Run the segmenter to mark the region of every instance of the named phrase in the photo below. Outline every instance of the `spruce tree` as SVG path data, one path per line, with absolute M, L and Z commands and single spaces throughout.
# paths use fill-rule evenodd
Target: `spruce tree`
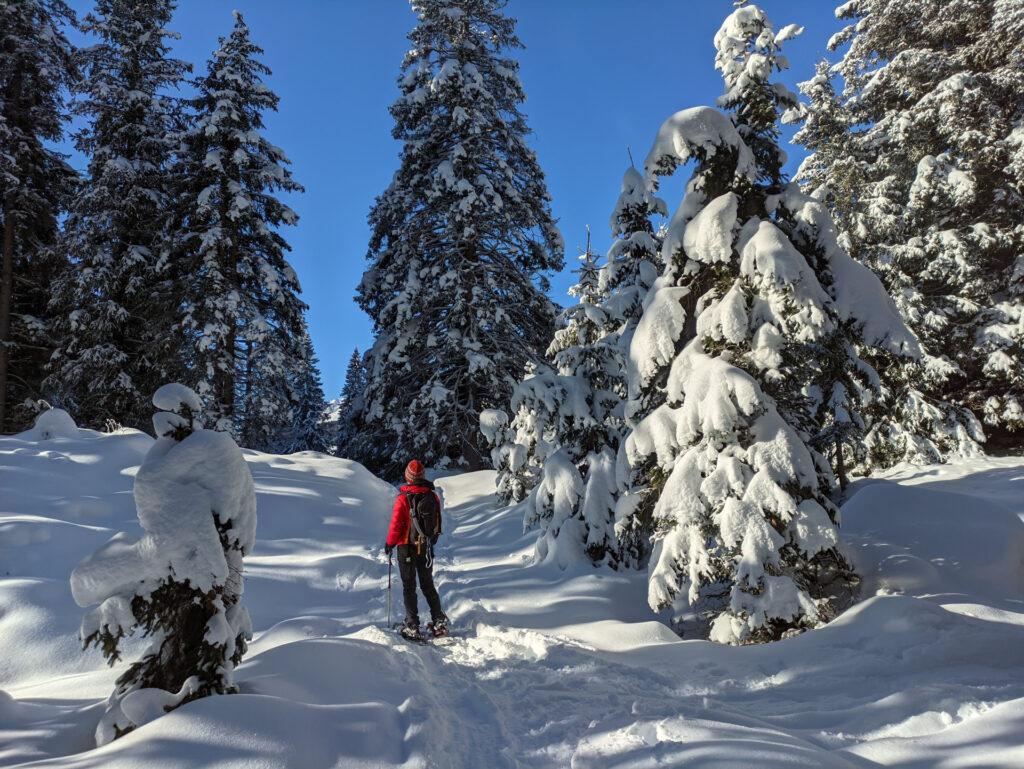
M 859 196 L 861 165 L 851 151 L 850 140 L 853 119 L 836 92 L 831 64 L 824 60 L 817 62 L 814 77 L 798 86 L 809 102 L 798 110 L 802 125 L 793 138 L 793 142 L 801 145 L 808 151 L 795 176 L 807 192 L 827 206 L 833 217 L 846 246 L 850 246 L 849 237 L 841 234 L 852 231 L 852 220 L 843 218 L 851 213 L 849 205 L 839 205 L 839 201 L 848 201 Z
M 244 447 L 269 453 L 278 453 L 281 448 L 282 431 L 287 430 L 293 419 L 298 398 L 293 373 L 301 351 L 284 352 L 292 347 L 293 341 L 283 329 L 272 329 L 272 343 L 263 346 L 250 341 L 246 341 L 242 367 L 239 373 L 242 383 L 239 399 L 239 412 L 235 419 L 240 442 Z
M 650 218 L 667 213 L 665 203 L 651 193 L 640 173 L 634 168 L 627 169 L 610 222 L 614 240 L 605 265 L 598 270 L 589 245 L 581 257 L 580 280 L 570 291 L 580 302 L 562 313 L 567 325 L 557 332 L 547 354 L 552 367 L 531 372 L 513 393 L 511 424 L 508 415 L 495 409 L 481 414 L 481 429 L 492 449 L 498 495 L 504 503 L 521 501 L 540 484 L 527 510 L 527 524 L 539 523 L 543 531 L 537 547 L 543 557 L 557 550 L 560 561 L 584 552 L 595 562 L 637 565 L 644 551 L 643 533 L 629 524 L 616 532 L 613 526 L 619 504 L 617 452 L 629 424 L 623 404 L 628 392 L 625 366 L 632 337 L 643 310 L 643 302 L 661 267 L 661 237 L 655 231 Z M 571 491 L 555 492 L 559 483 Z
M 267 447 L 270 427 L 253 423 L 259 419 L 288 421 L 287 410 L 264 403 L 270 389 L 280 391 L 294 360 L 297 376 L 309 377 L 304 320 L 297 276 L 285 257 L 290 248 L 278 228 L 297 223 L 297 215 L 276 196 L 280 192 L 296 192 L 302 189 L 293 179 L 284 152 L 263 137 L 265 112 L 277 110 L 279 99 L 263 82 L 271 71 L 258 59 L 263 50 L 253 43 L 241 13 L 235 12 L 233 29 L 210 58 L 205 74 L 195 81 L 196 97 L 190 101 L 196 116 L 182 138 L 176 177 L 181 181 L 179 259 L 184 267 L 181 291 L 185 312 L 184 322 L 195 367 L 196 389 L 204 401 L 206 421 L 241 435 L 243 420 L 248 422 L 248 441 L 260 434 L 259 446 Z M 243 384 L 243 375 L 263 383 L 258 387 Z M 245 415 L 238 400 L 248 396 Z M 245 358 L 248 349 L 256 353 Z
M 604 297 L 601 307 L 605 314 L 609 335 L 608 342 L 617 345 L 623 366 L 630 360 L 630 349 L 636 328 L 643 314 L 645 299 L 663 267 L 661 256 L 662 234 L 653 226 L 652 217 L 667 217 L 667 207 L 664 201 L 652 193 L 642 174 L 631 165 L 623 177 L 620 193 L 610 218 L 611 231 L 614 241 L 608 253 L 608 259 L 601 271 L 599 286 Z M 643 562 L 648 549 L 649 527 L 633 516 L 636 500 L 628 492 L 628 474 L 619 462 L 616 473 L 616 535 L 621 563 L 637 566 Z M 630 397 L 630 376 L 621 376 L 618 391 L 623 401 L 621 441 L 642 417 L 661 402 L 662 397 L 655 388 L 649 389 L 644 398 Z
M 777 121 L 793 118 L 797 97 L 771 77 L 785 66 L 780 44 L 802 30 L 793 24 L 775 33 L 761 9 L 743 4 L 728 17 L 715 37 L 717 67 L 723 74 L 727 90 L 718 102 L 729 114 L 705 106 L 679 112 L 664 123 L 644 166 L 652 183 L 688 161 L 696 164 L 682 203 L 673 217 L 663 245 L 665 268 L 647 298 L 630 349 L 631 411 L 643 414 L 646 400 L 664 400 L 643 417 L 625 441 L 631 516 L 655 531 L 649 570 L 649 604 L 656 609 L 672 608 L 676 620 L 695 617 L 710 622 L 710 637 L 719 642 L 742 643 L 772 640 L 827 621 L 849 601 L 857 580 L 839 547 L 833 473 L 814 445 L 823 426 L 857 403 L 819 385 L 835 379 L 822 358 L 822 350 L 843 354 L 845 366 L 860 367 L 853 344 L 836 344 L 835 337 L 877 344 L 894 353 L 915 354 L 915 343 L 877 280 L 840 248 L 825 206 L 785 181 Z
M 402 145 L 400 166 L 389 188 L 378 198 L 369 216 L 372 231 L 367 268 L 358 292 L 358 303 L 372 317 L 375 339 L 368 356 L 369 376 L 360 440 L 353 447 L 357 457 L 377 472 L 394 476 L 412 455 L 434 466 L 482 467 L 477 425 L 480 411 L 506 404 L 527 363 L 537 360 L 551 337 L 555 312 L 544 292 L 548 288 L 545 272 L 562 267 L 562 245 L 550 211 L 549 197 L 537 159 L 526 143 L 529 130 L 519 106 L 525 96 L 517 75 L 518 65 L 506 52 L 521 46 L 514 33 L 514 20 L 503 15 L 500 0 L 412 0 L 419 22 L 410 35 L 412 46 L 403 63 L 399 97 L 390 109 L 395 121 L 394 136 Z
M 101 428 L 108 419 L 142 429 L 148 422 L 148 397 L 162 381 L 175 381 L 182 372 L 180 300 L 175 291 L 175 276 L 169 261 L 168 211 L 172 202 L 167 165 L 173 146 L 173 115 L 179 107 L 168 93 L 178 86 L 188 66 L 169 56 L 168 29 L 174 6 L 172 0 L 97 0 L 94 13 L 87 14 L 82 28 L 98 40 L 81 51 L 85 92 L 75 111 L 88 123 L 76 136 L 76 148 L 88 157 L 88 179 L 71 202 L 60 246 L 73 262 L 53 288 L 54 331 L 60 341 L 45 384 L 83 425 Z
M 622 430 L 623 363 L 617 336 L 609 330 L 614 326 L 601 306 L 605 298 L 599 289 L 599 270 L 588 236 L 587 246 L 580 258 L 579 281 L 568 291 L 578 302 L 563 312 L 562 323 L 546 352 L 551 365 L 526 378 L 512 394 L 513 421 L 506 431 L 507 416 L 485 411 L 480 427 L 493 447 L 492 457 L 497 466 L 499 495 L 513 502 L 532 489 L 526 508 L 525 525 L 541 528 L 536 550 L 538 561 L 553 560 L 563 567 L 585 555 L 594 563 L 618 564 L 620 557 L 614 530 L 616 493 L 615 461 Z
M 80 606 L 96 606 L 84 616 L 80 633 L 84 644 L 98 646 L 112 666 L 120 659 L 124 638 L 135 633 L 150 639 L 150 646 L 120 676 L 95 733 L 101 746 L 182 704 L 209 695 L 236 692 L 232 674 L 246 651 L 251 632 L 250 616 L 240 600 L 243 592 L 243 558 L 255 546 L 256 500 L 252 477 L 241 451 L 227 433 L 204 429 L 198 418 L 202 405 L 194 391 L 176 383 L 162 386 L 152 397 L 158 411 L 152 419 L 157 439 L 139 467 L 133 491 L 143 536 L 135 543 L 120 535 L 76 567 L 71 577 L 72 594 Z
M 344 457 L 350 456 L 350 447 L 358 432 L 358 416 L 362 408 L 366 386 L 366 371 L 363 356 L 356 347 L 350 356 L 340 397 L 336 439 L 336 455 Z
M 623 354 L 627 357 L 634 333 L 643 313 L 643 302 L 663 267 L 661 256 L 662 239 L 653 226 L 653 216 L 668 216 L 665 202 L 651 192 L 639 171 L 631 166 L 624 174 L 620 194 L 609 220 L 614 241 L 600 275 L 600 289 L 604 297 L 602 308 L 606 314 L 610 330 L 616 334 Z
M 41 398 L 41 382 L 51 345 L 46 332 L 47 307 L 51 282 L 62 269 L 63 260 L 52 247 L 57 233 L 58 219 L 74 189 L 75 174 L 61 154 L 52 149 L 52 144 L 62 140 L 67 119 L 66 101 L 77 80 L 74 51 L 62 28 L 76 23 L 72 10 L 61 0 L 24 0 L 0 4 L 0 228 L 2 235 L 0 262 L 0 433 L 25 427 L 30 411 L 21 404 Z
M 854 130 L 823 138 L 815 152 L 824 154 L 823 173 L 857 162 L 858 194 L 837 196 L 833 204 L 848 229 L 852 252 L 880 275 L 928 354 L 921 365 L 893 365 L 883 357 L 876 364 L 883 375 L 883 395 L 873 412 L 872 463 L 884 465 L 905 459 L 931 461 L 975 453 L 984 437 L 975 416 L 983 420 L 991 450 L 1019 450 L 1024 444 L 1024 240 L 1020 219 L 1024 183 L 1019 162 L 1022 128 L 1020 97 L 1024 84 L 1020 4 L 998 0 L 953 0 L 939 4 L 923 0 L 855 0 L 840 7 L 836 14 L 853 22 L 830 42 L 830 48 L 850 44 L 836 69 L 846 83 L 840 100 Z
M 302 356 L 291 363 L 291 389 L 294 399 L 287 424 L 282 425 L 276 440 L 275 453 L 287 454 L 304 451 L 328 452 L 333 443 L 326 417 L 327 406 L 324 395 L 318 361 L 309 333 L 304 332 L 301 342 Z

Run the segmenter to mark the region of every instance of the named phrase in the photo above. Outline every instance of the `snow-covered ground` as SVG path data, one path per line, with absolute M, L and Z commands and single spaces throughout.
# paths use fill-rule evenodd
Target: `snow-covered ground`
M 156 767 L 411 767 L 694 768 L 759 767 L 1024 767 L 1024 465 L 1024 460 L 983 460 L 946 467 L 908 468 L 860 483 L 844 510 L 844 534 L 865 577 L 864 601 L 821 630 L 767 646 L 737 648 L 678 638 L 646 609 L 644 576 L 526 566 L 535 535 L 523 535 L 518 514 L 494 507 L 491 472 L 442 479 L 449 519 L 437 569 L 439 588 L 460 637 L 445 647 L 414 647 L 385 632 L 387 563 L 381 551 L 393 490 L 354 463 L 314 454 L 275 456 L 246 452 L 258 491 L 259 521 L 256 551 L 246 562 L 245 598 L 258 634 L 237 675 L 243 693 L 192 702 L 101 749 L 93 749 L 93 732 L 119 670 L 107 668 L 97 651 L 81 652 L 76 635 L 82 612 L 72 601 L 67 577 L 78 561 L 120 530 L 140 534 L 131 495 L 132 477 L 152 439 L 135 432 L 103 435 L 62 425 L 48 439 L 36 433 L 0 441 L 0 765 L 152 769 Z

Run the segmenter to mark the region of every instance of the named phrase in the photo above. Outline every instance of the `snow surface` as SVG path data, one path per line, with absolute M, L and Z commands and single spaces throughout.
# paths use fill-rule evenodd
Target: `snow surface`
M 385 632 L 387 566 L 381 548 L 394 490 L 354 463 L 311 452 L 284 456 L 244 452 L 256 484 L 260 515 L 254 551 L 246 560 L 245 598 L 257 633 L 236 676 L 243 693 L 193 701 L 102 748 L 93 749 L 93 731 L 123 664 L 109 670 L 96 650 L 82 653 L 76 636 L 82 612 L 74 605 L 68 581 L 70 568 L 118 532 L 141 535 L 131 493 L 133 477 L 154 440 L 133 430 L 107 435 L 77 429 L 69 435 L 40 439 L 32 430 L 0 442 L 0 765 L 116 769 L 390 767 L 543 767 L 579 769 L 865 767 L 1007 769 L 1024 765 L 1024 459 L 976 459 L 949 466 L 904 467 L 856 484 L 843 512 L 843 537 L 865 579 L 864 600 L 823 629 L 765 646 L 733 647 L 677 638 L 646 606 L 646 575 L 548 564 L 530 566 L 536 533 L 523 534 L 518 509 L 495 509 L 490 471 L 441 478 L 449 522 L 438 552 L 437 582 L 458 634 L 448 647 L 415 647 Z M 125 657 L 131 661 L 142 647 L 128 643 Z

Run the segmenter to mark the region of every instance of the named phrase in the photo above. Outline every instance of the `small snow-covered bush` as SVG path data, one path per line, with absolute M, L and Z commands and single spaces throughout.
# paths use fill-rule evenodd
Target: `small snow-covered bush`
M 27 432 L 36 440 L 51 440 L 57 438 L 74 438 L 79 436 L 79 429 L 71 416 L 65 410 L 57 408 L 50 408 L 41 412 L 35 421 L 34 426 Z
M 240 450 L 228 433 L 205 430 L 194 417 L 202 405 L 195 393 L 179 384 L 161 386 L 152 399 L 159 410 L 152 419 L 158 436 L 135 477 L 134 496 L 144 536 L 136 542 L 120 533 L 76 568 L 71 577 L 72 592 L 79 606 L 96 606 L 83 618 L 81 636 L 85 645 L 98 645 L 111 664 L 119 660 L 121 640 L 137 631 L 152 640 L 145 652 L 119 679 L 96 732 L 97 743 L 103 745 L 183 703 L 207 695 L 234 692 L 233 671 L 243 655 L 252 632 L 248 614 L 240 602 L 243 586 L 243 557 L 251 551 L 255 539 L 256 509 L 254 482 Z

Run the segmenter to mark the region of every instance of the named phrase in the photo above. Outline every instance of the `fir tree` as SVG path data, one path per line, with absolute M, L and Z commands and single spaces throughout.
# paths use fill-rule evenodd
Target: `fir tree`
M 543 557 L 561 547 L 560 561 L 584 551 L 596 562 L 639 564 L 645 551 L 644 534 L 636 525 L 613 529 L 619 495 L 616 454 L 628 425 L 623 405 L 628 391 L 624 369 L 633 335 L 643 311 L 643 302 L 661 267 L 661 238 L 655 231 L 650 217 L 667 213 L 664 202 L 650 192 L 641 174 L 632 167 L 626 171 L 610 223 L 614 241 L 605 264 L 599 271 L 589 245 L 581 259 L 580 282 L 569 291 L 580 302 L 562 314 L 568 325 L 557 332 L 547 353 L 554 369 L 534 370 L 512 395 L 513 420 L 498 410 L 481 414 L 481 429 L 492 449 L 498 495 L 504 502 L 518 502 L 541 484 L 528 508 L 527 523 L 539 523 L 543 530 L 538 549 Z M 558 485 L 569 484 L 569 491 L 555 492 Z
M 152 399 L 159 412 L 152 418 L 157 438 L 134 478 L 134 496 L 144 537 L 132 544 L 121 535 L 78 566 L 71 576 L 72 593 L 80 606 L 97 606 L 83 618 L 81 633 L 85 646 L 96 645 L 112 665 L 119 660 L 123 638 L 138 632 L 152 641 L 140 659 L 122 673 L 95 733 L 101 746 L 182 704 L 204 696 L 234 692 L 233 672 L 246 650 L 252 632 L 248 612 L 240 602 L 243 589 L 243 558 L 255 545 L 256 501 L 252 477 L 240 450 L 227 433 L 204 430 L 197 417 L 203 406 L 195 393 L 179 384 L 161 386 Z M 146 689 L 130 709 L 121 707 L 127 696 Z
M 287 454 L 304 451 L 328 452 L 333 444 L 326 418 L 327 407 L 324 396 L 318 360 L 308 332 L 303 334 L 301 345 L 302 356 L 291 364 L 291 389 L 294 399 L 287 424 L 283 425 L 276 439 L 277 445 L 275 453 Z
M 823 174 L 856 161 L 860 182 L 857 195 L 838 195 L 833 203 L 848 230 L 852 251 L 880 275 L 928 354 L 921 365 L 893 365 L 882 357 L 883 395 L 873 412 L 872 463 L 885 465 L 899 460 L 935 461 L 976 452 L 983 436 L 975 415 L 984 420 L 991 449 L 1003 450 L 1024 447 L 1024 288 L 1024 233 L 1019 224 L 1024 182 L 1018 162 L 1023 128 L 1019 97 L 1024 84 L 1020 4 L 998 0 L 954 0 L 950 2 L 857 0 L 842 5 L 836 13 L 854 22 L 830 41 L 831 49 L 851 42 L 837 69 L 845 83 L 841 101 L 853 130 L 819 138 Z
M 817 63 L 814 77 L 798 85 L 808 100 L 808 104 L 799 110 L 802 125 L 792 140 L 805 147 L 809 153 L 801 163 L 795 179 L 802 184 L 807 192 L 826 205 L 833 216 L 840 233 L 848 233 L 852 228 L 852 220 L 842 218 L 850 214 L 849 205 L 838 205 L 839 201 L 851 200 L 859 196 L 862 168 L 851 150 L 849 138 L 853 120 L 835 91 L 831 64 L 824 60 Z M 850 246 L 849 238 L 844 238 L 844 244 Z
M 24 0 L 0 4 L 0 227 L 2 234 L 0 261 L 0 433 L 24 427 L 28 412 L 19 406 L 26 400 L 33 401 L 41 397 L 41 381 L 51 345 L 45 332 L 50 283 L 61 270 L 63 259 L 51 248 L 56 237 L 58 218 L 72 193 L 75 175 L 63 156 L 49 146 L 62 140 L 66 118 L 66 100 L 77 79 L 73 49 L 61 27 L 75 24 L 74 14 L 62 0 Z
M 609 251 L 607 262 L 601 271 L 599 285 L 604 298 L 601 306 L 607 320 L 609 335 L 607 343 L 617 345 L 620 357 L 624 364 L 630 360 L 630 349 L 636 328 L 643 314 L 645 299 L 663 267 L 661 252 L 663 238 L 651 222 L 654 216 L 667 216 L 667 207 L 663 200 L 652 193 L 641 173 L 631 166 L 624 174 L 620 193 L 610 218 L 611 231 L 614 241 Z M 634 515 L 636 499 L 627 493 L 628 475 L 618 467 L 616 485 L 617 497 L 616 506 L 618 553 L 621 562 L 636 566 L 640 565 L 646 556 L 650 531 L 649 521 L 642 521 Z M 621 440 L 638 421 L 664 400 L 661 391 L 654 386 L 630 398 L 630 377 L 624 375 L 618 385 L 618 393 L 623 401 Z
M 172 117 L 178 107 L 167 92 L 177 87 L 188 67 L 170 56 L 167 29 L 175 4 L 169 0 L 97 0 L 94 13 L 85 16 L 83 29 L 99 39 L 81 52 L 85 94 L 75 109 L 89 124 L 76 135 L 76 148 L 88 157 L 88 179 L 71 202 L 61 244 L 73 263 L 54 287 L 54 324 L 59 343 L 46 384 L 86 426 L 100 427 L 110 419 L 141 429 L 148 423 L 148 395 L 163 381 L 175 380 L 182 371 L 179 300 L 168 258 L 167 214 L 172 198 L 166 169 L 173 146 Z
M 348 457 L 350 447 L 358 432 L 358 416 L 362 409 L 366 387 L 366 371 L 363 356 L 356 347 L 350 356 L 340 397 L 336 439 L 336 452 L 338 456 Z
M 594 563 L 618 564 L 620 557 L 614 531 L 616 493 L 615 460 L 622 430 L 623 365 L 617 336 L 609 331 L 613 324 L 601 307 L 604 297 L 599 288 L 599 271 L 588 233 L 587 248 L 580 257 L 579 281 L 568 291 L 578 302 L 562 313 L 563 327 L 556 332 L 546 354 L 551 366 L 529 377 L 515 389 L 512 401 L 514 417 L 509 430 L 496 431 L 507 423 L 507 417 L 485 411 L 481 425 L 494 449 L 491 456 L 499 468 L 498 492 L 514 501 L 532 487 L 525 518 L 526 527 L 537 525 L 541 530 L 536 553 L 539 561 L 552 560 L 563 566 L 585 555 Z
M 254 450 L 278 454 L 283 431 L 288 429 L 294 416 L 294 410 L 298 397 L 292 371 L 300 351 L 285 353 L 293 345 L 290 337 L 282 329 L 272 329 L 272 342 L 264 347 L 251 341 L 245 343 L 244 363 L 239 373 L 242 384 L 239 399 L 239 412 L 235 420 L 241 445 Z
M 629 515 L 649 522 L 655 533 L 649 573 L 649 602 L 654 609 L 672 608 L 677 618 L 696 615 L 709 621 L 712 640 L 740 643 L 771 640 L 828 621 L 850 598 L 857 581 L 837 542 L 838 511 L 830 498 L 835 481 L 826 460 L 813 446 L 824 422 L 821 403 L 838 419 L 840 404 L 854 405 L 819 386 L 835 377 L 822 364 L 822 349 L 842 353 L 847 366 L 858 366 L 853 346 L 836 344 L 835 335 L 870 341 L 892 351 L 913 354 L 915 343 L 876 279 L 840 248 L 825 207 L 783 179 L 778 120 L 793 118 L 797 97 L 770 77 L 785 66 L 780 44 L 802 31 L 793 24 L 775 33 L 760 8 L 743 5 L 730 15 L 716 35 L 717 64 L 727 88 L 719 103 L 730 115 L 705 107 L 681 111 L 665 122 L 645 163 L 651 182 L 692 160 L 696 167 L 663 243 L 664 270 L 648 296 L 630 348 L 630 400 L 663 391 L 664 402 L 649 412 L 625 440 L 624 455 L 629 464 Z
M 305 350 L 303 311 L 297 276 L 285 257 L 290 248 L 278 228 L 297 223 L 297 215 L 275 195 L 303 190 L 292 178 L 287 157 L 263 136 L 263 113 L 276 110 L 280 99 L 262 81 L 271 71 L 258 60 L 263 50 L 253 43 L 242 15 L 236 11 L 233 29 L 209 60 L 206 73 L 194 83 L 198 94 L 190 103 L 197 115 L 183 137 L 177 177 L 182 181 L 180 259 L 186 267 L 181 292 L 185 310 L 185 324 L 196 369 L 196 388 L 206 404 L 205 419 L 221 428 L 242 432 L 242 421 L 247 421 L 248 441 L 259 432 L 261 447 L 271 438 L 269 426 L 253 424 L 258 418 L 288 422 L 287 409 L 259 402 L 273 389 L 280 390 L 294 360 L 298 377 L 308 377 L 311 372 Z M 243 374 L 264 384 L 254 388 L 241 383 Z M 249 397 L 244 417 L 239 400 L 245 393 Z M 249 348 L 257 352 L 249 360 L 243 358 Z
M 554 309 L 545 295 L 547 271 L 562 267 L 562 245 L 549 208 L 549 196 L 536 158 L 525 142 L 529 130 L 519 106 L 524 97 L 516 62 L 504 52 L 519 47 L 513 20 L 501 14 L 500 0 L 412 0 L 419 23 L 409 36 L 413 46 L 402 64 L 401 94 L 390 110 L 395 120 L 394 137 L 403 144 L 399 170 L 371 211 L 370 263 L 358 291 L 358 303 L 372 317 L 376 341 L 368 354 L 369 376 L 360 440 L 352 447 L 357 457 L 374 470 L 392 476 L 412 455 L 436 466 L 481 467 L 483 458 L 476 427 L 481 410 L 506 404 L 527 363 L 539 358 L 553 331 Z

